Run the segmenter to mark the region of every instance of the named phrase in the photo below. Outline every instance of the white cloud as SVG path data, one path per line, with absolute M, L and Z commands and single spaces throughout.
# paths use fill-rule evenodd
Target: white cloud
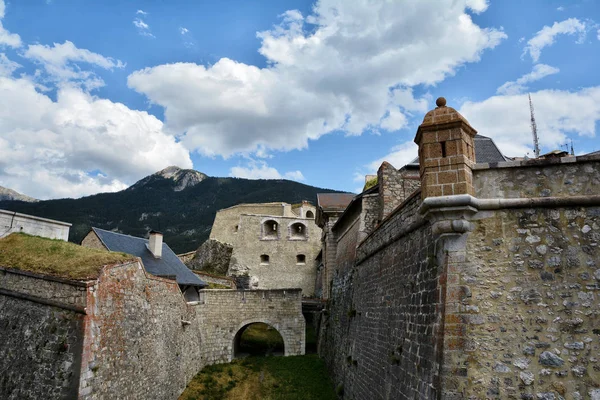
M 0 0 L 0 48 L 6 46 L 10 47 L 17 48 L 21 46 L 21 37 L 17 34 L 13 34 L 6 30 L 3 26 L 1 22 L 5 15 L 5 5 L 4 0 Z
M 180 27 L 179 30 L 181 35 L 184 35 L 188 33 L 189 31 L 188 29 L 184 27 Z
M 547 90 L 540 91 L 530 94 L 534 105 L 540 143 L 543 151 L 549 151 L 557 148 L 566 142 L 567 135 L 575 135 L 595 137 L 595 126 L 600 120 L 600 85 L 575 91 Z M 482 135 L 492 137 L 506 156 L 522 156 L 528 153 L 532 155 L 532 137 L 530 125 L 530 114 L 527 94 L 520 95 L 493 96 L 481 102 L 467 102 L 461 107 L 460 111 L 475 129 Z
M 21 67 L 21 65 L 8 59 L 4 53 L 0 53 L 0 77 L 5 76 L 11 76 L 13 72 L 17 69 Z
M 597 34 L 597 39 L 600 40 L 600 29 L 598 29 Z
M 579 34 L 578 43 L 582 43 L 585 37 L 586 31 L 586 24 L 575 18 L 570 18 L 560 22 L 556 22 L 551 26 L 544 26 L 541 30 L 537 32 L 535 36 L 528 41 L 526 47 L 524 48 L 523 55 L 529 53 L 534 62 L 538 62 L 542 49 L 553 44 L 557 35 L 568 35 Z
M 140 18 L 135 18 L 133 21 L 134 26 L 136 27 L 139 34 L 143 36 L 150 37 L 154 38 L 155 37 L 151 32 L 149 25 L 146 23 Z
M 192 163 L 186 149 L 163 131 L 163 123 L 145 112 L 128 109 L 125 105 L 94 97 L 78 88 L 64 84 L 58 89 L 56 102 L 35 90 L 35 83 L 23 78 L 0 77 L 0 180 L 0 184 L 38 198 L 75 197 L 105 191 L 120 190 L 144 176 L 170 165 L 178 165 L 185 168 L 192 168 Z M 99 170 L 104 174 L 89 174 Z
M 486 11 L 489 6 L 489 4 L 487 0 L 467 0 L 466 3 L 467 7 L 471 9 L 472 11 L 476 13 L 480 13 Z
M 287 179 L 297 181 L 304 181 L 305 179 L 301 171 L 297 170 L 287 172 L 282 176 L 277 169 L 268 166 L 266 162 L 262 161 L 251 160 L 247 167 L 236 166 L 230 169 L 230 176 L 235 177 L 249 179 Z
M 403 167 L 417 157 L 418 153 L 418 146 L 412 140 L 403 143 L 392 148 L 389 154 L 368 164 L 368 173 L 372 174 L 376 172 L 384 161 L 386 161 L 396 168 L 398 169 Z
M 141 15 L 147 15 L 148 13 L 140 9 L 139 8 L 136 12 L 136 14 Z
M 402 116 L 423 108 L 426 99 L 413 99 L 411 88 L 416 85 L 432 85 L 444 79 L 466 63 L 479 61 L 483 51 L 494 47 L 507 36 L 500 30 L 476 26 L 467 11 L 482 12 L 488 6 L 486 1 L 425 0 L 411 3 L 361 1 L 323 0 L 316 3 L 312 14 L 304 18 L 296 9 L 283 13 L 281 24 L 258 35 L 262 43 L 259 51 L 267 60 L 268 68 L 259 68 L 224 58 L 209 66 L 186 63 L 167 64 L 136 71 L 128 77 L 128 85 L 165 109 L 166 125 L 169 132 L 178 135 L 186 147 L 206 155 L 224 155 L 256 151 L 262 146 L 267 149 L 288 150 L 306 148 L 309 141 L 339 129 L 356 136 L 366 130 L 391 129 L 403 126 Z
M 126 65 L 121 61 L 92 52 L 86 49 L 77 48 L 71 41 L 65 41 L 63 44 L 55 43 L 51 46 L 38 44 L 28 46 L 27 50 L 23 52 L 22 56 L 32 60 L 41 64 L 51 80 L 58 82 L 74 81 L 83 84 L 88 90 L 104 85 L 103 81 L 95 74 L 91 71 L 82 70 L 78 64 L 87 64 L 109 70 L 116 68 L 122 68 Z
M 558 11 L 564 11 L 565 9 L 565 7 L 561 6 L 560 6 L 555 9 Z
M 297 170 L 295 171 L 290 171 L 285 173 L 284 176 L 287 179 L 297 181 L 305 181 L 305 177 L 303 175 L 301 171 Z
M 497 94 L 511 95 L 520 93 L 527 89 L 526 84 L 539 80 L 547 76 L 558 73 L 560 69 L 544 64 L 535 64 L 533 70 L 529 73 L 524 75 L 515 81 L 509 81 L 505 83 L 497 89 Z

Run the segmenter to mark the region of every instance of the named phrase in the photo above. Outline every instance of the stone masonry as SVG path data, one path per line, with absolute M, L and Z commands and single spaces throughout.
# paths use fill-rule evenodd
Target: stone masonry
M 231 361 L 234 355 L 236 334 L 250 323 L 262 322 L 273 326 L 283 337 L 286 355 L 303 355 L 305 344 L 305 322 L 302 313 L 300 289 L 244 291 L 230 290 L 201 290 L 199 302 L 186 302 L 176 282 L 147 274 L 139 261 L 104 267 L 98 279 L 83 282 L 52 278 L 11 269 L 0 269 L 0 358 L 0 398 L 12 399 L 35 398 L 79 398 L 83 399 L 140 398 L 176 399 L 193 376 L 206 365 Z
M 475 164 L 470 139 L 475 132 L 464 118 L 438 98 L 438 108 L 428 113 L 418 131 L 416 141 L 420 146 L 421 190 L 404 200 L 362 241 L 352 239 L 350 229 L 341 229 L 342 235 L 335 235 L 337 275 L 333 277 L 331 294 L 321 325 L 319 350 L 329 366 L 336 385 L 347 399 L 600 399 L 600 156 L 567 157 L 553 160 Z
M 195 260 L 201 260 L 204 264 L 224 266 L 227 257 L 222 244 L 233 247 L 226 275 L 237 277 L 239 282 L 246 282 L 251 289 L 273 289 L 295 287 L 301 288 L 305 297 L 314 297 L 317 264 L 316 259 L 320 249 L 321 230 L 315 223 L 315 207 L 309 203 L 304 202 L 296 206 L 284 203 L 243 204 L 218 211 L 211 231 L 210 240 L 199 249 L 204 254 L 195 256 Z M 219 246 L 212 244 L 218 242 Z

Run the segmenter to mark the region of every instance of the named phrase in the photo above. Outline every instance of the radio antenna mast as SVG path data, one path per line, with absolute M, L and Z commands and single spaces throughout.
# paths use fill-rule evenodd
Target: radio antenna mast
M 535 158 L 538 158 L 540 154 L 539 144 L 539 140 L 538 138 L 536 122 L 535 121 L 534 110 L 530 94 L 528 94 L 530 110 L 531 118 L 531 127 L 534 143 L 534 150 Z

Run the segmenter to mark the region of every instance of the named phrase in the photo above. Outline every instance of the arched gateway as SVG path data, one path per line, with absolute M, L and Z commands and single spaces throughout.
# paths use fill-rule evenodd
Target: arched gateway
M 243 356 L 248 349 L 242 348 L 242 339 L 244 334 L 248 329 L 252 330 L 253 328 L 257 331 L 265 336 L 266 341 L 273 341 L 273 343 L 265 343 L 269 348 L 266 353 L 279 350 L 282 351 L 276 346 L 281 340 L 283 343 L 283 355 L 289 355 L 284 352 L 289 348 L 286 343 L 294 340 L 294 338 L 284 337 L 279 331 L 278 327 L 272 322 L 268 320 L 252 320 L 248 321 L 244 321 L 233 337 L 233 343 L 232 347 L 233 351 L 232 358 L 238 358 L 239 356 Z M 261 349 L 255 349 L 260 352 Z
M 283 339 L 285 356 L 305 354 L 305 328 L 306 324 L 302 312 L 302 295 L 300 289 L 254 290 L 250 291 L 228 290 L 209 290 L 202 290 L 204 301 L 200 306 L 199 315 L 206 324 L 201 323 L 202 331 L 202 346 L 206 351 L 204 360 L 209 363 L 228 362 L 235 358 L 236 352 L 240 337 L 248 326 L 257 323 L 263 323 L 275 329 Z

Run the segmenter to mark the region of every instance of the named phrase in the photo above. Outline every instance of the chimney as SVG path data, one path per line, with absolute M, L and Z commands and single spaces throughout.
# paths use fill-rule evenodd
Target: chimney
M 161 258 L 162 254 L 162 250 L 163 236 L 160 232 L 152 230 L 151 232 L 150 230 L 150 235 L 148 244 L 148 248 L 155 258 Z
M 477 133 L 463 116 L 454 109 L 446 106 L 446 100 L 442 96 L 436 100 L 437 107 L 426 114 L 422 123 L 418 129 L 415 142 L 419 147 L 419 157 L 422 199 L 432 197 L 465 194 L 474 195 L 472 176 L 472 167 L 475 162 L 475 155 L 473 138 Z

